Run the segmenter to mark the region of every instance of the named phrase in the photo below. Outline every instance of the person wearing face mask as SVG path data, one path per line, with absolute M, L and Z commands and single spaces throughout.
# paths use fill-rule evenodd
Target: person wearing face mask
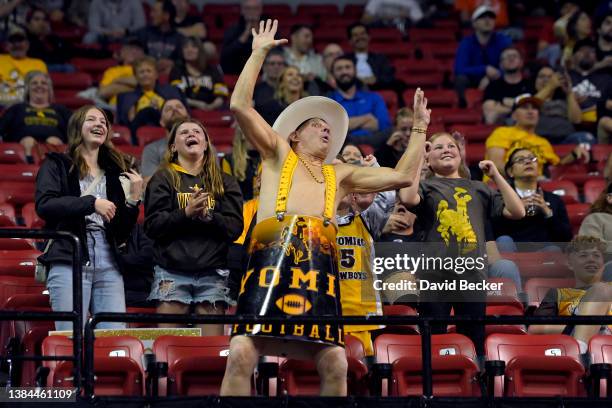
M 483 282 L 487 277 L 486 266 L 483 262 L 486 251 L 486 226 L 489 218 L 503 216 L 512 219 L 519 219 L 525 216 L 525 209 L 519 197 L 490 160 L 481 161 L 479 165 L 485 174 L 494 179 L 499 189 L 495 191 L 481 182 L 466 178 L 459 147 L 452 135 L 443 132 L 431 135 L 427 161 L 431 173 L 431 177 L 400 190 L 399 195 L 400 201 L 416 214 L 424 239 L 423 252 L 425 256 L 445 259 L 462 260 L 465 267 L 463 271 L 434 264 L 417 271 L 417 279 L 425 281 L 439 283 L 449 281 Z M 419 291 L 419 314 L 425 316 L 448 316 L 453 307 L 456 315 L 473 316 L 484 316 L 486 291 L 476 290 L 459 290 L 459 284 L 456 289 L 429 289 Z M 471 337 L 479 356 L 484 356 L 484 326 L 473 324 L 457 324 L 457 332 Z M 432 325 L 432 334 L 446 333 L 446 325 Z M 424 165 L 424 158 L 418 165 Z
M 340 56 L 333 62 L 332 71 L 338 89 L 328 96 L 342 105 L 346 110 L 349 116 L 349 133 L 346 141 L 358 144 L 369 144 L 376 147 L 384 142 L 383 137 L 376 136 L 376 132 L 384 131 L 391 126 L 388 110 L 381 96 L 375 93 L 363 90 L 358 87 L 359 82 L 356 75 L 356 69 L 354 60 L 347 56 Z
M 574 273 L 575 283 L 574 288 L 553 288 L 549 290 L 535 312 L 533 316 L 561 316 L 586 315 L 591 316 L 612 315 L 612 282 L 607 282 L 603 279 L 605 243 L 598 238 L 590 236 L 576 235 L 566 248 L 568 268 Z M 601 326 L 593 325 L 581 326 L 569 325 L 565 326 L 555 325 L 533 325 L 529 327 L 529 334 L 563 334 L 572 335 L 579 343 L 581 353 L 586 353 L 588 343 L 591 337 L 599 332 L 603 334 L 612 334 L 612 328 L 608 326 Z
M 203 125 L 191 119 L 177 121 L 170 133 L 164 162 L 148 183 L 145 196 L 145 232 L 153 241 L 154 280 L 149 300 L 158 301 L 157 313 L 190 314 L 190 307 L 194 308 L 196 314 L 224 314 L 226 308 L 234 303 L 229 296 L 227 260 L 228 247 L 243 231 L 242 198 L 238 184 L 234 178 L 222 172 L 216 161 L 216 152 Z M 201 325 L 203 335 L 223 335 L 223 325 Z M 176 324 L 160 324 L 160 327 L 176 327 Z
M 67 140 L 66 134 L 68 122 L 71 114 L 70 110 L 63 106 L 53 103 L 53 88 L 50 76 L 40 71 L 31 71 L 25 77 L 25 102 L 12 105 L 0 118 L 0 135 L 5 142 L 17 142 L 23 144 L 28 162 L 33 162 L 32 151 L 38 143 L 57 145 L 65 144 Z
M 578 101 L 582 112 L 581 122 L 594 124 L 597 120 L 597 104 L 602 98 L 609 84 L 610 74 L 609 68 L 597 64 L 595 42 L 589 38 L 575 42 L 571 59 L 573 69 L 569 70 L 573 91 L 576 95 Z
M 82 246 L 83 266 L 83 323 L 88 319 L 88 313 L 111 312 L 125 312 L 125 294 L 118 252 L 118 247 L 126 242 L 137 219 L 143 187 L 143 181 L 139 174 L 127 168 L 123 155 L 115 149 L 110 141 L 110 123 L 104 111 L 92 106 L 83 106 L 72 115 L 68 124 L 68 153 L 49 153 L 37 174 L 35 199 L 36 211 L 45 222 L 45 227 L 50 230 L 69 231 L 78 237 Z M 39 260 L 50 267 L 47 282 L 53 311 L 71 311 L 73 307 L 72 290 L 72 268 L 73 250 L 68 240 L 53 240 Z M 126 323 L 116 322 L 101 322 L 97 328 L 124 328 Z M 72 322 L 56 322 L 56 330 L 71 330 Z M 124 191 L 120 177 L 127 177 L 129 181 L 129 191 Z

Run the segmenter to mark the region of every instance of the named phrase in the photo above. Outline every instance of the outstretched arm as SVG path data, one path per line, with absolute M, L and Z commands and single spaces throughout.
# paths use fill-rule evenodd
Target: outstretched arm
M 394 169 L 386 168 L 378 168 L 360 167 L 354 168 L 347 175 L 343 181 L 346 191 L 364 192 L 383 191 L 407 187 L 418 181 L 420 171 L 426 136 L 426 131 L 430 120 L 431 110 L 427 108 L 427 101 L 422 90 L 417 89 L 414 96 L 414 124 L 408 146 Z
M 282 140 L 252 106 L 253 93 L 257 78 L 267 54 L 271 48 L 287 43 L 287 39 L 274 40 L 278 24 L 277 20 L 260 21 L 259 32 L 252 31 L 253 37 L 252 52 L 241 73 L 237 82 L 230 101 L 230 107 L 247 139 L 259 152 L 263 158 L 274 157 L 277 153 L 277 145 Z

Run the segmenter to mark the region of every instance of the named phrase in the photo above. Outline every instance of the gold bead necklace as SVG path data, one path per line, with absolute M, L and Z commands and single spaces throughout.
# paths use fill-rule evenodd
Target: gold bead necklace
M 318 179 L 312 170 L 309 165 L 301 156 L 297 155 L 297 156 L 304 166 L 312 178 L 319 184 L 323 184 L 325 182 L 324 178 L 323 180 Z

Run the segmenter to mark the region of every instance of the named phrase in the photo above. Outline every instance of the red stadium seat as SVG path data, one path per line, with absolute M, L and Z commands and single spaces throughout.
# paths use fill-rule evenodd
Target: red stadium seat
M 402 58 L 400 59 L 395 59 L 393 62 L 396 72 L 396 76 L 405 76 L 427 74 L 433 72 L 440 72 L 441 70 L 440 62 L 432 59 L 423 60 L 425 59 Z M 404 96 L 405 101 L 412 101 L 412 96 L 415 90 L 411 90 L 413 92 L 408 97 Z M 431 93 L 433 89 L 427 93 L 428 101 Z
M 210 137 L 212 142 L 215 146 L 218 144 L 232 144 L 234 139 L 235 129 L 230 127 L 207 127 L 207 132 Z
M 14 206 L 10 204 L 6 203 L 2 203 L 0 206 L 0 227 L 12 227 L 17 225 L 15 210 Z
M 406 84 L 410 88 L 415 88 L 419 87 L 426 90 L 433 89 L 440 89 L 443 84 L 443 74 L 440 72 L 435 72 L 433 73 L 424 74 L 416 75 L 405 75 L 399 76 Z
M 572 204 L 567 204 L 566 207 L 570 223 L 572 227 L 572 232 L 575 236 L 578 232 L 581 224 L 585 217 L 589 214 L 590 210 L 590 204 L 580 203 L 576 203 Z
M 278 378 L 278 395 L 319 395 L 320 389 L 320 379 L 313 361 L 309 361 L 290 359 L 286 359 L 280 363 Z M 364 351 L 363 346 L 358 339 L 347 334 L 345 338 L 348 367 L 347 375 L 348 395 L 364 395 L 367 389 L 365 381 L 368 372 L 367 368 L 363 362 L 364 356 Z
M 437 41 L 429 41 L 425 42 L 419 43 L 419 47 L 423 52 L 424 58 L 432 58 L 438 60 L 449 60 L 453 61 L 458 47 L 458 44 L 454 41 L 447 43 L 441 43 Z
M 0 143 L 0 164 L 18 164 L 26 162 L 25 155 L 24 147 L 19 143 L 3 142 L 5 143 Z
M 46 222 L 37 215 L 35 208 L 35 203 L 31 202 L 24 205 L 21 210 L 22 216 L 24 220 L 25 226 L 28 228 L 43 228 Z
M 503 258 L 511 260 L 516 263 L 519 268 L 522 279 L 531 278 L 564 278 L 573 277 L 572 272 L 568 269 L 565 255 L 559 252 L 546 251 L 542 252 L 506 252 L 501 254 Z
M 63 73 L 55 72 L 51 72 L 50 75 L 53 82 L 54 89 L 69 89 L 78 91 L 87 89 L 93 85 L 93 81 L 91 75 L 85 72 Z
M 478 371 L 475 348 L 469 338 L 459 334 L 432 335 L 432 370 L 433 392 L 434 396 L 442 397 L 457 396 L 480 396 L 480 389 L 477 378 Z M 413 335 L 402 335 L 384 334 L 377 337 L 375 341 L 375 355 L 378 363 L 393 363 L 393 386 L 391 390 L 391 395 L 400 396 L 422 396 L 422 356 L 421 337 Z
M 156 313 L 156 308 L 152 307 L 126 307 L 126 313 L 135 313 L 152 314 Z M 157 327 L 157 323 L 148 323 L 131 322 L 127 323 L 127 328 L 146 328 Z M 142 212 L 144 215 L 144 206 L 140 206 L 139 213 Z
M 118 125 L 113 125 L 112 128 L 113 133 L 111 137 L 111 141 L 112 141 L 114 145 L 132 145 L 131 139 L 131 135 L 130 130 L 126 126 Z
M 224 82 L 228 87 L 231 92 L 234 88 L 238 79 L 238 75 L 226 74 L 224 74 Z
M 486 152 L 486 148 L 484 144 L 480 143 L 476 143 L 474 144 L 468 144 L 466 147 L 466 160 L 468 165 L 472 165 L 477 164 L 481 161 L 484 160 Z
M 551 178 L 554 180 L 566 180 L 572 182 L 578 186 L 582 186 L 585 182 L 593 177 L 590 169 L 590 165 L 583 163 L 572 163 L 572 164 L 553 166 L 550 168 Z
M 390 27 L 383 28 L 369 28 L 369 35 L 372 41 L 378 41 L 380 42 L 385 41 L 391 43 L 402 43 L 402 33 L 398 29 Z
M 13 204 L 22 205 L 31 201 L 35 193 L 35 184 L 32 182 L 22 182 L 4 181 L 0 181 L 0 202 L 5 202 Z
M 428 107 L 435 108 L 452 108 L 457 106 L 457 95 L 455 91 L 451 90 L 439 89 L 433 89 L 428 91 L 426 95 L 428 102 Z M 403 93 L 404 102 L 412 104 L 413 99 L 415 90 L 410 88 Z
M 593 160 L 600 162 L 604 162 L 608 160 L 612 154 L 612 145 L 608 144 L 607 145 L 603 144 L 597 144 L 592 146 L 591 155 Z
M 436 43 L 436 45 L 443 45 L 452 44 L 455 48 L 455 52 L 457 47 L 456 41 L 456 37 L 455 33 L 451 30 L 443 30 L 431 28 L 413 28 L 408 31 L 409 38 L 411 42 L 419 44 L 426 43 Z
M 16 294 L 28 293 L 41 294 L 45 289 L 45 285 L 35 281 L 33 276 L 31 277 L 16 276 L 0 275 L 0 305 L 4 305 L 7 300 L 12 296 Z
M 418 314 L 414 308 L 407 305 L 401 305 L 383 305 L 383 315 L 388 316 L 417 316 Z M 380 331 L 382 332 L 394 334 L 415 334 L 419 332 L 418 325 L 388 325 Z
M 495 125 L 478 124 L 470 125 L 458 125 L 449 126 L 449 132 L 457 131 L 461 133 L 465 138 L 468 143 L 484 143 L 497 126 Z
M 339 9 L 337 5 L 313 4 L 299 4 L 295 15 L 308 15 L 322 17 L 326 19 L 332 19 L 340 17 L 340 13 Z
M 0 250 L 13 251 L 30 251 L 35 249 L 35 248 L 30 239 L 18 238 L 0 238 Z
M 50 321 L 26 321 L 14 320 L 6 322 L 4 334 L 8 338 L 14 338 L 19 342 L 20 350 L 25 356 L 41 355 L 41 347 L 43 339 L 48 336 L 48 332 L 55 329 L 54 322 Z M 40 294 L 17 294 L 10 297 L 2 309 L 9 310 L 47 312 L 51 311 L 48 295 Z M 35 373 L 36 367 L 40 366 L 40 362 L 37 362 L 25 360 L 17 363 L 20 367 L 21 377 L 20 386 L 26 387 L 31 386 L 35 386 Z M 4 336 L 1 343 L 4 347 L 6 343 Z
M 212 126 L 213 127 L 229 127 L 233 123 L 234 117 L 230 111 L 208 111 L 196 109 L 191 111 L 192 117 L 200 121 L 206 127 Z
M 27 182 L 35 183 L 36 177 L 37 171 L 38 173 L 39 166 L 31 164 L 0 164 L 0 182 L 4 181 L 8 181 Z
M 156 126 L 142 126 L 137 129 L 136 133 L 136 137 L 138 141 L 138 146 L 146 146 L 147 144 L 165 137 L 166 135 L 166 131 L 164 128 Z
M 142 364 L 142 358 L 144 354 L 144 348 L 141 342 L 137 338 L 129 336 L 115 336 L 111 337 L 100 337 L 96 339 L 94 346 L 94 372 L 95 376 L 94 391 L 96 395 L 142 396 L 144 392 L 144 370 Z M 47 382 L 47 386 L 58 387 L 72 387 L 73 365 L 71 361 L 45 361 L 42 365 L 51 369 Z M 63 336 L 49 336 L 42 343 L 42 354 L 46 356 L 65 356 L 72 355 L 72 340 Z
M 41 252 L 32 248 L 28 250 L 0 250 L 0 275 L 7 275 L 25 277 L 30 277 L 34 276 L 34 270 L 37 257 L 41 255 Z
M 591 364 L 612 364 L 612 336 L 608 335 L 595 335 L 590 340 L 588 350 Z M 600 396 L 604 397 L 608 393 L 610 393 L 612 382 L 608 381 L 602 380 L 600 384 Z
M 414 53 L 414 47 L 412 47 L 407 43 L 403 43 L 398 45 L 397 43 L 379 42 L 372 42 L 369 47 L 369 51 L 379 53 L 386 55 L 390 59 L 408 59 L 412 57 Z
M 584 369 L 580 362 L 580 351 L 577 341 L 570 336 L 562 335 L 528 335 L 494 334 L 487 337 L 485 344 L 487 360 L 500 360 L 506 362 L 505 379 L 505 385 L 502 393 L 502 383 L 498 378 L 495 389 L 495 396 L 520 397 L 578 397 L 584 395 L 582 380 Z
M 540 184 L 543 190 L 554 193 L 560 196 L 566 204 L 575 203 L 580 202 L 579 197 L 578 190 L 576 186 L 573 182 L 566 180 L 557 180 L 555 181 L 549 181 L 541 182 Z
M 438 108 L 436 111 L 436 116 L 438 120 L 443 122 L 446 127 L 450 127 L 458 125 L 475 125 L 480 124 L 482 118 L 482 114 L 480 111 L 476 110 L 457 108 Z
M 574 287 L 575 283 L 575 278 L 534 278 L 527 280 L 525 286 L 525 291 L 528 296 L 529 307 L 538 307 L 548 291 L 552 288 L 561 288 Z
M 394 113 L 397 112 L 398 107 L 398 103 L 397 92 L 390 90 L 380 90 L 375 92 L 382 97 L 389 112 L 391 117 L 394 117 Z
M 571 144 L 564 144 L 560 145 L 554 145 L 553 147 L 556 154 L 561 158 L 569 154 L 573 151 L 576 146 L 577 145 Z
M 481 107 L 483 100 L 483 91 L 478 89 L 467 89 L 465 94 L 467 103 L 467 107 L 472 109 L 477 108 L 481 108 Z
M 592 178 L 585 182 L 584 187 L 584 194 L 586 203 L 594 203 L 600 194 L 604 191 L 606 187 L 606 183 L 605 179 L 601 178 Z
M 107 69 L 118 65 L 117 60 L 111 58 L 97 59 L 89 58 L 75 57 L 70 60 L 70 63 L 75 66 L 77 70 L 82 72 L 86 72 L 94 76 L 98 76 L 101 74 Z
M 292 11 L 289 5 L 285 4 L 267 4 L 269 5 L 264 5 L 263 10 L 263 14 L 270 16 L 274 18 L 287 17 L 292 15 Z
M 165 380 L 160 380 L 159 395 L 187 395 L 218 395 L 225 369 L 230 340 L 228 336 L 187 337 L 176 336 L 161 336 L 156 339 L 153 346 L 157 361 L 168 362 L 167 386 Z
M 122 152 L 133 156 L 137 158 L 137 159 L 141 159 L 144 146 L 121 145 L 120 145 L 116 147 Z
M 355 4 L 346 4 L 344 7 L 343 12 L 343 16 L 347 17 L 351 17 L 356 21 L 360 19 L 363 14 L 364 10 L 364 9 L 363 5 Z

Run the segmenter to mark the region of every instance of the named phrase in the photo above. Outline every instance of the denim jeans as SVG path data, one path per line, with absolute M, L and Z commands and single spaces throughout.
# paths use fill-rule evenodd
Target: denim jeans
M 496 240 L 497 247 L 500 252 L 519 252 L 517 246 L 515 242 L 511 236 L 507 235 L 500 235 Z M 561 252 L 561 248 L 559 246 L 552 244 L 540 247 L 539 246 L 532 251 L 547 252 Z M 530 250 L 526 252 L 531 252 Z M 524 252 L 526 251 L 519 251 Z
M 123 278 L 119 271 L 110 247 L 103 231 L 87 231 L 88 252 L 90 260 L 82 269 L 83 279 L 82 295 L 83 299 L 83 323 L 88 319 L 88 310 L 93 314 L 101 312 L 126 312 Z M 73 311 L 72 285 L 72 265 L 53 263 L 49 271 L 47 282 L 53 311 Z M 102 322 L 95 328 L 106 329 L 120 329 L 126 327 L 125 323 L 119 322 Z M 56 330 L 72 330 L 72 322 L 65 321 L 55 322 Z
M 500 259 L 492 263 L 489 267 L 488 276 L 494 278 L 504 278 L 511 279 L 514 283 L 519 293 L 522 292 L 522 285 L 520 273 L 519 269 L 515 262 L 507 259 Z

